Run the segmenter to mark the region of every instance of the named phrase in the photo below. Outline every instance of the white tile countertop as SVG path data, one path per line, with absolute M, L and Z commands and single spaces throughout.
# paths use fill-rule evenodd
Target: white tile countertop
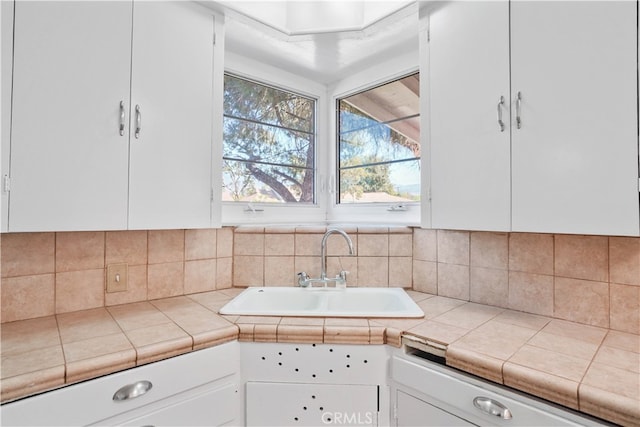
M 264 342 L 384 344 L 400 347 L 402 338 L 429 344 L 444 351 L 447 365 L 621 425 L 640 425 L 640 336 L 556 319 L 407 290 L 426 314 L 420 319 L 220 316 L 217 310 L 244 289 L 233 288 L 222 290 L 75 312 L 2 324 L 1 334 L 1 399 L 5 402 L 69 384 L 234 340 Z

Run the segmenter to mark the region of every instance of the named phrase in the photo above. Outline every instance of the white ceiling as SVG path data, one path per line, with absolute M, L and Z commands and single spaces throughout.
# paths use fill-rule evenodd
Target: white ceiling
M 225 32 L 225 50 L 283 69 L 323 84 L 329 84 L 388 59 L 412 52 L 418 55 L 418 8 L 415 1 L 322 1 L 236 1 L 216 3 L 227 17 Z M 331 12 L 339 12 L 338 19 Z

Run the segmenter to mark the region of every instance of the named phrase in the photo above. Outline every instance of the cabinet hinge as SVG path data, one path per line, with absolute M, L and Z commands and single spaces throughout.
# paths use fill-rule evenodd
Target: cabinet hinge
M 211 188 L 210 195 L 210 201 L 213 202 L 214 200 L 214 190 L 215 189 Z
M 398 412 L 397 403 L 394 403 L 393 408 L 393 419 L 396 420 L 398 419 Z
M 7 193 L 10 192 L 11 188 L 11 183 L 10 178 L 9 176 L 5 174 L 3 177 L 3 192 Z
M 216 34 L 214 31 L 213 36 L 213 44 L 215 47 L 216 43 Z

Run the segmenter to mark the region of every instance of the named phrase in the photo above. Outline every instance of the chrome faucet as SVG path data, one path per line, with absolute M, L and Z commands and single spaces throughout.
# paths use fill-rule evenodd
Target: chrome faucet
M 327 262 L 326 257 L 326 243 L 330 235 L 335 234 L 339 234 L 343 236 L 347 243 L 349 248 L 349 256 L 354 254 L 352 241 L 348 235 L 343 230 L 337 229 L 329 229 L 324 235 L 322 239 L 321 246 L 321 270 L 320 279 L 322 280 L 326 279 L 326 266 Z
M 340 234 L 347 242 L 349 249 L 349 255 L 354 255 L 353 244 L 351 239 L 344 230 L 336 229 L 328 229 L 322 238 L 321 247 L 321 271 L 319 279 L 312 279 L 304 272 L 298 273 L 298 285 L 302 287 L 306 287 L 313 283 L 323 283 L 325 288 L 329 282 L 335 282 L 336 284 L 342 284 L 343 287 L 346 286 L 346 271 L 342 271 L 334 278 L 327 278 L 326 275 L 327 256 L 326 251 L 326 245 L 328 237 L 333 234 Z

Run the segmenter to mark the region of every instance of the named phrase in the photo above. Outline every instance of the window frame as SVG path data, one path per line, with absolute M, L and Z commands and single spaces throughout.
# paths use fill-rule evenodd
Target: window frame
M 260 84 L 296 94 L 311 99 L 315 101 L 315 138 L 314 203 L 254 203 L 227 201 L 221 202 L 222 218 L 222 225 L 228 226 L 250 224 L 280 224 L 303 223 L 315 224 L 326 221 L 326 198 L 324 194 L 322 171 L 326 169 L 326 155 L 325 150 L 327 143 L 324 139 L 326 135 L 322 130 L 326 121 L 326 91 L 324 86 L 294 74 L 227 52 L 224 75 L 228 74 Z M 224 139 L 222 139 L 219 162 L 222 166 L 222 158 Z M 222 172 L 220 172 L 220 191 L 222 191 Z M 223 116 L 225 108 L 221 108 Z M 299 220 L 304 217 L 304 221 Z
M 428 153 L 424 146 L 425 138 L 422 125 L 425 121 L 423 117 L 424 112 L 420 111 L 421 117 L 421 133 L 420 140 L 423 145 L 421 160 L 421 201 L 402 204 L 406 210 L 394 210 L 395 203 L 338 203 L 339 157 L 338 147 L 339 139 L 338 132 L 339 100 L 367 90 L 402 78 L 421 71 L 417 59 L 414 55 L 407 55 L 383 63 L 341 81 L 330 88 L 330 103 L 331 107 L 329 128 L 332 132 L 330 144 L 331 172 L 331 178 L 328 195 L 330 200 L 327 206 L 327 223 L 354 223 L 420 226 L 422 213 L 426 198 L 425 182 L 426 164 L 424 160 Z M 424 106 L 423 97 L 423 81 L 427 77 L 421 75 L 420 82 L 421 93 L 420 106 Z
M 246 225 L 264 226 L 270 224 L 319 225 L 342 224 L 421 226 L 429 216 L 428 195 L 428 163 L 424 160 L 429 154 L 427 132 L 424 132 L 428 103 L 422 94 L 420 100 L 422 157 L 421 162 L 421 201 L 407 204 L 407 210 L 389 210 L 392 204 L 387 203 L 365 204 L 337 204 L 337 167 L 339 159 L 337 151 L 337 100 L 420 71 L 419 56 L 412 52 L 380 63 L 332 84 L 324 85 L 303 77 L 231 52 L 227 51 L 224 59 L 225 63 L 224 72 L 243 78 L 299 94 L 316 100 L 316 162 L 315 181 L 316 203 L 300 205 L 285 203 L 253 204 L 254 212 L 248 209 L 248 203 L 227 201 L 221 203 L 221 224 L 225 226 Z M 427 93 L 427 75 L 420 78 L 421 94 Z M 221 164 L 223 139 L 220 135 L 220 155 L 217 161 Z M 222 175 L 220 170 L 220 197 L 222 189 Z M 221 104 L 221 125 L 223 109 Z
M 373 167 L 406 162 L 421 161 L 420 157 L 386 160 L 374 163 L 363 163 L 363 164 L 341 167 L 340 156 L 340 144 L 342 140 L 341 113 L 341 103 L 353 95 L 359 95 L 399 81 L 407 77 L 410 77 L 421 73 L 417 72 L 411 73 L 394 78 L 377 85 L 373 85 L 362 91 L 359 91 L 344 97 L 340 97 L 336 99 L 336 153 L 337 153 L 335 170 L 336 174 L 335 186 L 337 190 L 334 197 L 336 203 L 341 205 L 350 203 L 340 201 L 340 191 L 341 183 L 340 174 L 344 171 L 361 168 Z M 384 204 L 396 207 L 404 205 L 413 205 L 420 204 L 419 200 L 417 201 L 410 201 L 394 203 L 392 202 L 357 202 L 356 204 L 366 205 L 370 206 Z M 413 118 L 420 118 L 420 112 L 408 116 L 396 117 L 388 121 L 377 122 L 378 125 L 382 125 L 390 128 L 389 124 Z M 347 133 L 361 130 L 362 129 L 346 130 Z M 420 175 L 418 181 L 421 185 Z M 367 127 L 373 126 L 369 124 Z
M 293 164 L 277 163 L 263 159 L 253 161 L 239 157 L 225 157 L 223 148 L 223 162 L 228 161 L 242 163 L 248 163 L 256 165 L 277 166 L 292 169 L 300 169 L 312 172 L 313 184 L 312 189 L 311 202 L 264 202 L 265 205 L 282 204 L 282 203 L 291 205 L 316 204 L 317 197 L 316 184 L 316 156 L 317 152 L 316 135 L 317 100 L 303 95 L 299 93 L 286 90 L 280 87 L 276 87 L 259 82 L 227 72 L 225 72 L 225 85 L 227 76 L 228 77 L 246 82 L 256 86 L 260 86 L 291 95 L 301 99 L 307 100 L 313 104 L 313 110 L 311 114 L 311 120 L 313 123 L 311 130 L 297 129 L 280 124 L 260 121 L 254 119 L 223 113 L 223 122 L 228 119 L 243 122 L 247 125 L 254 125 L 273 129 L 277 129 L 307 135 L 313 148 L 313 163 L 311 167 Z M 258 203 L 256 202 L 234 201 L 225 201 L 235 203 Z

